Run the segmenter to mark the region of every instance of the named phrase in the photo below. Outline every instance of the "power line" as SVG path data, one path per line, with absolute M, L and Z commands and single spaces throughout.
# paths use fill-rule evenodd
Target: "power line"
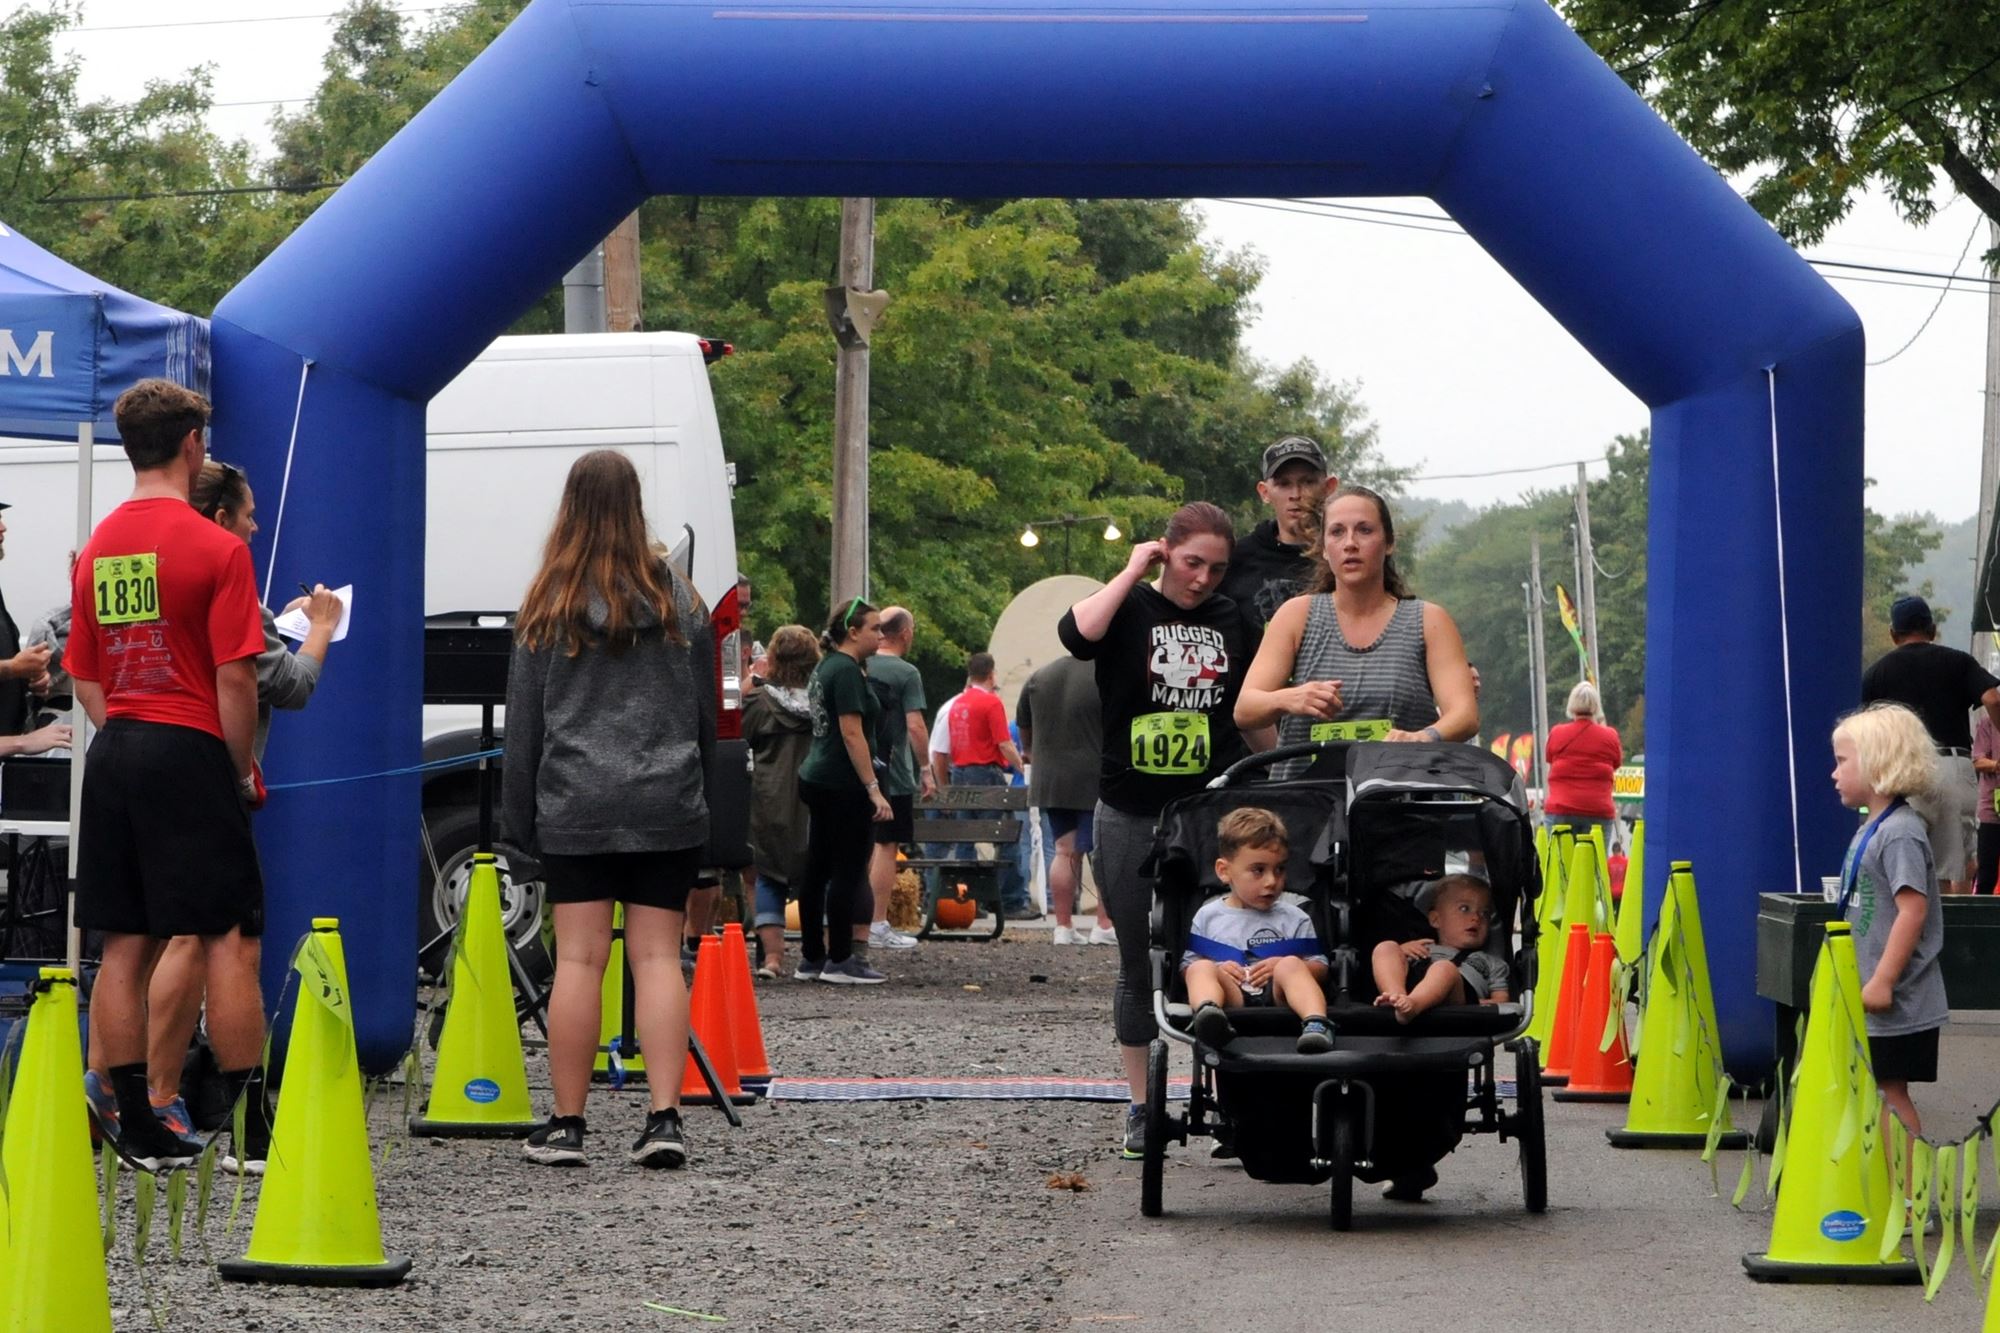
M 264 193 L 308 193 L 318 190 L 335 188 L 343 182 L 313 182 L 302 184 L 274 184 L 96 195 L 56 196 L 40 200 L 44 204 L 73 204 L 141 201 L 145 200 L 211 197 Z
M 1940 290 L 1937 301 L 1916 330 L 1905 343 L 1889 356 L 1865 363 L 1870 367 L 1877 367 L 1893 361 L 1909 350 L 1921 337 L 1931 324 L 1942 305 L 1945 297 L 1952 289 L 1949 281 L 1944 289 Z M 1976 219 L 1958 259 L 1953 266 L 1954 270 L 1963 262 L 1986 219 L 1982 216 Z
M 317 20 L 344 17 L 344 11 L 306 14 L 266 15 L 232 18 L 186 20 L 106 25 L 89 25 L 66 29 L 63 34 L 151 30 Z M 460 4 L 404 8 L 390 7 L 392 11 L 401 14 L 419 14 L 439 12 L 464 7 Z
M 1484 471 L 1448 474 L 1425 474 L 1403 478 L 1407 482 L 1423 482 L 1443 480 L 1476 479 L 1524 474 L 1551 470 L 1573 468 L 1581 464 L 1585 465 L 1609 462 L 1602 456 L 1542 464 Z

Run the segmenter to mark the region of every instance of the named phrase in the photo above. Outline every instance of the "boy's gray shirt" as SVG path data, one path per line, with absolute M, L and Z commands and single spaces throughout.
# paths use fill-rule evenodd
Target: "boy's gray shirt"
M 1861 856 L 1846 917 L 1851 925 L 1860 979 L 1865 986 L 1880 962 L 1897 915 L 1895 900 L 1899 888 L 1921 891 L 1926 897 L 1925 921 L 1907 966 L 1893 988 L 1891 1007 L 1884 1013 L 1866 1015 L 1866 1029 L 1871 1036 L 1897 1036 L 1927 1031 L 1948 1022 L 1949 1011 L 1940 962 L 1943 930 L 1941 900 L 1926 827 L 1917 811 L 1905 803 L 1885 813 Z M 1852 859 L 1867 831 L 1865 825 L 1852 842 L 1846 859 Z
M 1477 1000 L 1489 999 L 1496 991 L 1508 991 L 1511 995 L 1509 963 L 1484 948 L 1462 951 L 1431 940 L 1429 956 L 1430 961 L 1454 962 L 1467 986 Z
M 686 643 L 677 645 L 660 632 L 652 614 L 641 607 L 639 624 L 649 630 L 623 652 L 590 645 L 571 658 L 557 644 L 533 650 L 516 643 L 508 684 L 502 810 L 505 837 L 528 852 L 567 855 L 676 850 L 704 845 L 710 832 L 704 780 L 715 737 L 714 646 L 704 607 L 681 575 L 669 568 L 678 624 Z M 609 614 L 606 604 L 593 597 L 589 623 L 600 630 Z

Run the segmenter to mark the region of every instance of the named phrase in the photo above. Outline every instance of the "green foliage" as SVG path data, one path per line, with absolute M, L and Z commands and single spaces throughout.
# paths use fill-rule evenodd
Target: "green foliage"
M 2000 169 L 2000 57 L 2000 8 L 1990 3 L 1882 3 L 1878 0 L 1825 0 L 1808 6 L 1773 0 L 1561 0 L 1560 9 L 1581 34 L 1711 162 L 1726 173 L 1757 172 L 1748 197 L 1791 241 L 1815 243 L 1848 211 L 1858 190 L 1882 189 L 1911 223 L 1922 224 L 1935 214 L 1939 172 L 1989 216 L 2000 221 L 2000 189 L 1987 179 Z

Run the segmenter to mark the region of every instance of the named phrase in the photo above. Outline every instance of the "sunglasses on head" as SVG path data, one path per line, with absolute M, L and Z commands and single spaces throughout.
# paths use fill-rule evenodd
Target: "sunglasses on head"
M 852 629 L 852 618 L 857 608 L 862 604 L 863 598 L 858 596 L 853 599 L 842 618 L 842 625 L 844 629 Z

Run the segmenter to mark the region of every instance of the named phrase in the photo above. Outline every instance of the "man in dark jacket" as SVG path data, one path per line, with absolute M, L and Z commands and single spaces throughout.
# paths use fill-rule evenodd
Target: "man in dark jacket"
M 1259 524 L 1235 545 L 1221 592 L 1235 601 L 1260 628 L 1285 601 L 1306 591 L 1312 576 L 1317 535 L 1313 530 L 1322 499 L 1338 486 L 1338 478 L 1329 474 L 1326 457 L 1318 443 L 1304 436 L 1288 435 L 1267 446 L 1262 459 L 1262 479 L 1256 488 L 1261 501 L 1272 509 L 1274 517 Z

